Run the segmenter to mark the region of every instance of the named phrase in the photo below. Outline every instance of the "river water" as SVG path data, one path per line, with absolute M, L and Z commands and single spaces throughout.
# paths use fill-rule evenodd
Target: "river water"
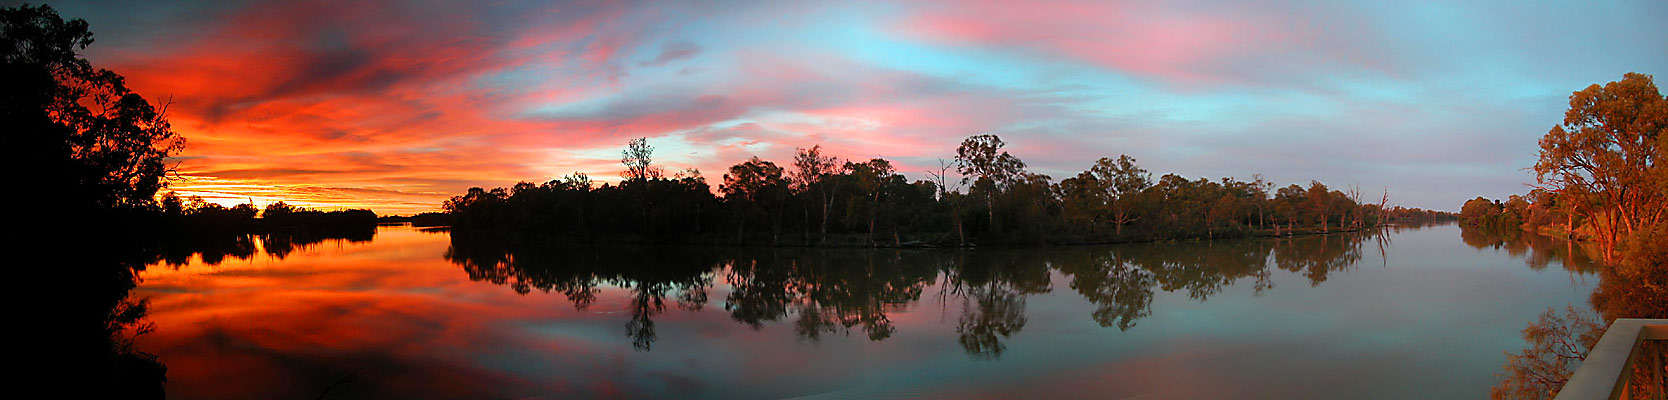
M 171 398 L 594 398 L 1062 398 L 1485 398 L 1507 353 L 1525 347 L 1520 330 L 1548 307 L 1584 309 L 1597 279 L 1583 264 L 1536 248 L 1478 237 L 1450 224 L 1364 234 L 1047 248 L 906 249 L 680 248 L 534 246 L 512 247 L 452 240 L 448 232 L 382 225 L 373 237 L 266 248 L 258 239 L 239 256 L 194 255 L 147 267 L 133 296 L 149 299 L 153 331 L 135 340 L 136 349 L 155 354 L 167 367 L 167 393 Z

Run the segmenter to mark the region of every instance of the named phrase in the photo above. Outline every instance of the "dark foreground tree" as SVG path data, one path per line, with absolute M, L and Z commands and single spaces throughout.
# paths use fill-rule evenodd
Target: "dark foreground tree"
M 165 159 L 179 151 L 184 143 L 172 131 L 161 110 L 127 88 L 121 75 L 94 67 L 79 53 L 94 41 L 85 20 L 64 20 L 49 6 L 26 6 L 0 9 L 0 158 L 13 173 L 9 183 L 15 193 L 42 193 L 41 198 L 14 208 L 51 221 L 9 227 L 7 244 L 31 250 L 7 262 L 19 273 L 14 282 L 53 282 L 50 292 L 25 294 L 34 304 L 20 309 L 13 325 L 27 327 L 18 342 L 27 344 L 21 363 L 36 375 L 14 377 L 65 398 L 161 398 L 166 369 L 154 356 L 132 349 L 132 336 L 148 331 L 143 321 L 147 302 L 129 297 L 137 273 L 145 264 L 143 240 L 154 236 L 140 211 L 156 208 L 153 197 L 163 185 Z M 30 257 L 60 257 L 39 261 Z
M 0 17 L 0 51 L 4 52 L 0 69 L 0 114 L 0 125 L 9 128 L 2 138 L 5 158 L 35 173 L 23 174 L 30 187 L 62 198 L 58 205 L 109 209 L 151 207 L 167 168 L 164 161 L 183 148 L 183 141 L 171 129 L 164 112 L 126 87 L 124 79 L 113 71 L 95 68 L 79 53 L 94 41 L 85 20 L 64 21 L 51 7 L 23 7 L 6 9 Z

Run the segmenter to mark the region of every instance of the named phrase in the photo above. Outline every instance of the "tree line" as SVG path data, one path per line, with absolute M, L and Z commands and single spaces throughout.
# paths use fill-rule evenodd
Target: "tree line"
M 367 209 L 319 210 L 294 206 L 282 201 L 271 203 L 263 208 L 257 208 L 252 202 L 228 207 L 208 202 L 197 196 L 182 198 L 172 191 L 159 196 L 158 207 L 151 217 L 156 227 L 194 236 L 213 235 L 245 234 L 340 237 L 374 234 L 375 226 L 379 219 L 375 213 Z
M 655 243 L 906 246 L 927 245 L 1089 243 L 1302 234 L 1357 230 L 1399 221 L 1422 221 L 1454 218 L 1451 213 L 1386 206 L 1387 192 L 1375 202 L 1365 202 L 1359 189 L 1335 190 L 1319 182 L 1279 187 L 1259 177 L 1251 181 L 1192 179 L 1169 173 L 1155 179 L 1131 157 L 1102 158 L 1084 172 L 1057 182 L 1048 176 L 1027 171 L 1025 162 L 1003 150 L 1004 141 L 989 134 L 967 137 L 958 147 L 952 160 L 912 182 L 888 159 L 844 160 L 824 153 L 820 146 L 798 149 L 787 166 L 754 157 L 729 167 L 715 191 L 699 170 L 688 169 L 669 175 L 653 162 L 653 149 L 643 137 L 629 141 L 620 161 L 626 168 L 619 183 L 596 183 L 586 174 L 576 173 L 540 184 L 521 182 L 507 188 L 473 188 L 444 202 L 442 209 L 453 218 L 453 234 L 578 241 L 597 240 Z
M 415 227 L 449 227 L 453 222 L 451 214 L 440 212 L 424 212 L 411 215 L 399 215 L 381 216 L 377 218 L 377 222 L 382 223 L 409 223 Z

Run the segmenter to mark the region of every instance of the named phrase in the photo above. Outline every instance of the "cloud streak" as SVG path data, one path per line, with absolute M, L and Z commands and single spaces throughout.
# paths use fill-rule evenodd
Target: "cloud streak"
M 220 202 L 291 200 L 319 207 L 370 207 L 383 214 L 427 211 L 468 187 L 542 181 L 579 170 L 604 179 L 616 176 L 618 150 L 628 138 L 646 137 L 660 149 L 656 159 L 673 169 L 696 166 L 715 178 L 730 164 L 754 155 L 786 162 L 794 148 L 816 145 L 848 158 L 890 157 L 914 178 L 951 154 L 960 137 L 996 132 L 1037 171 L 1063 178 L 1085 168 L 1096 158 L 1129 153 L 1151 170 L 1195 177 L 1260 174 L 1282 182 L 1322 181 L 1391 191 L 1393 202 L 1446 210 L 1475 195 L 1498 197 L 1521 191 L 1538 136 L 1559 120 L 1568 92 L 1633 71 L 1657 75 L 1668 70 L 1668 54 L 1641 50 L 1668 48 L 1659 23 L 1668 7 L 1656 2 L 1589 4 L 1381 4 L 1060 2 L 758 3 L 714 8 L 671 2 L 589 4 L 424 2 L 173 2 L 169 4 L 55 4 L 67 17 L 87 18 L 100 39 L 86 54 L 95 64 L 126 75 L 132 87 L 155 100 L 172 99 L 171 121 L 189 141 L 174 189 Z M 1578 35 L 1558 29 L 1569 18 L 1607 21 Z

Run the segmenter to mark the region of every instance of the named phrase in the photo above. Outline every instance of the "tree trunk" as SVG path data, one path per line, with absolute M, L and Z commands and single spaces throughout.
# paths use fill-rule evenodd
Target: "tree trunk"
M 961 220 L 960 213 L 961 209 L 959 203 L 953 204 L 952 210 L 953 214 L 952 219 L 954 222 L 956 227 L 958 238 L 958 246 L 966 246 L 965 235 L 963 227 L 963 221 Z
M 772 235 L 772 246 L 779 244 L 779 240 L 783 210 L 786 207 L 782 204 L 778 204 L 778 208 L 773 222 Z
M 827 242 L 829 208 L 831 207 L 832 195 L 826 195 L 822 204 L 822 218 L 820 226 L 821 232 L 821 242 Z
M 1323 233 L 1329 233 L 1329 216 L 1325 209 L 1323 209 L 1321 215 L 1320 222 L 1322 229 Z
M 989 227 L 987 227 L 987 231 L 995 228 L 994 219 L 994 190 L 987 194 L 987 212 L 989 216 L 988 218 Z
M 873 237 L 874 235 L 876 214 L 877 214 L 879 205 L 878 201 L 879 193 L 877 189 L 873 197 L 873 204 L 871 210 L 868 227 L 868 239 L 873 245 L 874 241 Z
M 1566 217 L 1567 221 L 1566 224 L 1567 238 L 1573 240 L 1575 237 L 1575 233 L 1573 223 L 1573 217 L 1574 213 L 1572 209 L 1572 211 L 1566 211 Z

